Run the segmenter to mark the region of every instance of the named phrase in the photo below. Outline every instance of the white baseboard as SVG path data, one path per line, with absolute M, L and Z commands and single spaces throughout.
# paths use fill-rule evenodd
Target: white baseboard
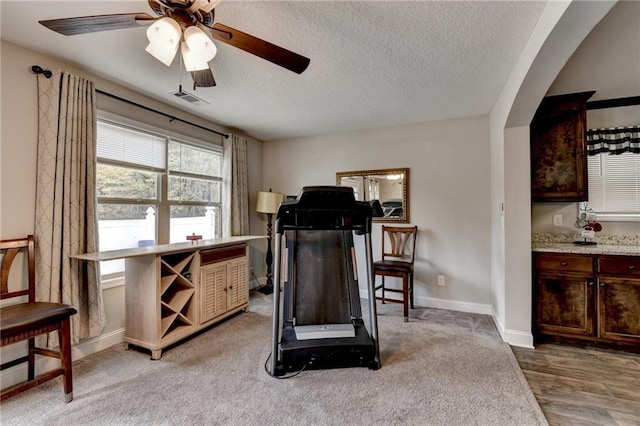
M 491 316 L 503 341 L 511 345 L 520 347 L 533 348 L 533 335 L 529 332 L 515 330 L 505 329 L 503 324 L 499 320 L 492 306 L 492 305 L 442 299 L 423 297 L 414 297 L 414 304 L 418 306 L 431 308 L 444 309 L 463 312 L 483 314 Z M 368 291 L 365 289 L 360 289 L 360 297 L 368 300 Z
M 125 329 L 122 328 L 111 332 L 106 333 L 94 338 L 84 340 L 72 347 L 72 359 L 75 361 L 83 358 L 91 354 L 98 352 L 116 344 L 124 342 Z M 0 375 L 0 387 L 4 389 L 26 380 L 27 376 L 27 364 L 24 363 L 4 371 Z M 37 356 L 36 361 L 36 376 L 59 367 L 59 361 L 50 357 Z
M 528 332 L 517 330 L 506 329 L 500 320 L 496 312 L 492 309 L 491 315 L 498 331 L 504 341 L 513 346 L 529 348 L 533 349 L 533 336 L 531 332 Z
M 513 346 L 515 346 L 533 349 L 533 335 L 530 333 L 517 330 L 513 330 L 505 329 L 502 335 L 503 341 L 504 341 Z
M 414 297 L 414 303 L 418 305 L 431 308 L 444 309 L 463 312 L 483 314 L 489 315 L 491 312 L 491 305 L 481 304 L 468 302 L 422 297 Z
M 480 304 L 476 303 L 457 301 L 417 296 L 413 298 L 416 306 L 449 310 L 472 313 L 491 315 L 492 311 L 491 305 Z M 369 295 L 367 290 L 360 289 L 360 297 L 367 300 Z

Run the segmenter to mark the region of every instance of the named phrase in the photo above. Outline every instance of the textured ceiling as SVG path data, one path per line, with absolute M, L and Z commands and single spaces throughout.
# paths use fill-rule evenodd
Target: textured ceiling
M 142 12 L 152 13 L 146 1 L 4 1 L 0 3 L 2 38 L 19 45 L 65 59 L 86 70 L 224 125 L 240 129 L 259 139 L 270 140 L 485 114 L 489 113 L 546 4 L 542 1 L 265 1 L 223 1 L 216 9 L 216 21 L 264 39 L 310 58 L 311 62 L 304 74 L 298 75 L 235 48 L 218 43 L 218 54 L 211 63 L 217 84 L 215 88 L 200 88 L 194 93 L 211 104 L 192 107 L 169 94 L 176 91 L 180 80 L 178 61 L 168 68 L 143 51 L 147 43 L 144 27 L 67 37 L 54 33 L 38 24 L 37 20 L 111 13 Z M 184 73 L 183 78 L 186 87 L 190 86 L 190 78 Z

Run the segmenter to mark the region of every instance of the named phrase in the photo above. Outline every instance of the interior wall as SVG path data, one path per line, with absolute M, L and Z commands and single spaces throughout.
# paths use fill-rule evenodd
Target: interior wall
M 505 169 L 504 174 L 510 178 L 505 181 L 505 245 L 509 247 L 519 247 L 529 244 L 529 237 L 531 233 L 530 208 L 530 192 L 522 188 L 531 188 L 529 167 L 523 166 L 530 164 L 529 136 L 529 125 L 505 129 L 504 143 Z M 525 250 L 505 250 L 505 265 L 506 289 L 509 302 L 506 307 L 506 326 L 505 334 L 509 335 L 512 343 L 519 343 L 525 346 L 532 345 L 530 332 L 532 311 L 532 291 L 528 280 L 518 280 L 519 276 L 532 277 L 530 246 Z
M 286 140 L 266 142 L 263 146 L 264 158 L 263 183 L 275 191 L 297 195 L 303 186 L 320 185 L 336 185 L 336 172 L 405 167 L 410 168 L 410 222 L 419 227 L 415 280 L 416 304 L 423 306 L 442 304 L 461 310 L 473 310 L 489 313 L 490 299 L 490 228 L 489 205 L 490 196 L 489 171 L 488 118 L 484 116 L 467 118 Z M 380 224 L 375 224 L 373 234 L 374 258 L 379 257 L 380 235 Z M 446 286 L 437 286 L 438 274 L 445 275 Z
M 529 172 L 527 128 L 543 96 L 570 56 L 601 19 L 614 5 L 616 1 L 588 2 L 573 1 L 569 2 L 548 2 L 529 40 L 517 62 L 490 115 L 491 177 L 492 211 L 492 288 L 496 322 L 504 340 L 512 344 L 522 346 L 531 346 L 533 342 L 531 331 L 531 268 L 530 202 L 530 185 L 526 176 Z
M 611 9 L 584 39 L 566 63 L 549 88 L 547 95 L 552 95 L 595 90 L 596 92 L 590 100 L 596 100 L 640 95 L 640 51 L 638 47 L 640 42 L 640 32 L 637 27 L 640 19 L 640 2 L 634 1 L 619 1 Z
M 504 340 L 512 344 L 523 346 L 532 346 L 533 340 L 530 323 L 531 317 L 530 313 L 531 297 L 521 300 L 510 297 L 513 292 L 521 293 L 521 289 L 531 288 L 531 277 L 527 278 L 526 271 L 517 271 L 514 280 L 513 269 L 507 269 L 507 252 L 511 251 L 510 257 L 528 255 L 530 248 L 530 237 L 520 238 L 522 234 L 521 230 L 512 226 L 522 220 L 514 216 L 522 207 L 515 205 L 511 210 L 511 203 L 519 201 L 509 198 L 515 193 L 505 188 L 512 177 L 508 173 L 520 168 L 529 171 L 528 163 L 513 164 L 511 159 L 508 155 L 510 151 L 516 152 L 510 138 L 518 136 L 519 132 L 510 132 L 504 128 L 515 127 L 509 120 L 517 123 L 521 120 L 528 122 L 535 109 L 536 100 L 528 96 L 520 96 L 521 93 L 530 91 L 535 94 L 544 83 L 546 78 L 527 79 L 527 75 L 536 67 L 536 58 L 559 20 L 566 11 L 568 4 L 563 2 L 552 2 L 547 4 L 528 42 L 518 60 L 490 115 L 491 217 L 491 271 L 493 315 L 499 331 Z M 553 74 L 553 68 L 544 61 L 537 66 L 544 73 Z M 525 194 L 529 194 L 528 185 L 518 189 Z M 527 324 L 518 330 L 514 324 Z M 553 78 L 547 75 L 548 82 Z M 518 313 L 515 319 L 512 312 Z
M 2 111 L 0 123 L 1 144 L 0 149 L 1 168 L 0 173 L 0 239 L 17 238 L 34 232 L 38 110 L 36 78 L 30 71 L 30 67 L 35 64 L 50 69 L 64 69 L 93 80 L 99 89 L 212 129 L 224 132 L 231 131 L 218 124 L 182 111 L 170 105 L 164 104 L 103 79 L 99 76 L 89 74 L 69 64 L 45 55 L 31 51 L 2 40 L 1 45 L 1 97 Z M 176 121 L 171 122 L 166 118 L 99 95 L 98 107 L 116 114 L 198 138 L 220 143 L 220 137 L 213 134 Z M 124 328 L 124 290 L 121 285 L 103 290 L 107 322 L 103 336 L 110 335 Z M 255 194 L 261 188 L 262 172 L 262 142 L 249 137 L 248 146 L 248 157 L 250 205 L 255 205 Z M 264 241 L 251 244 L 251 265 L 261 263 Z M 262 223 L 257 214 L 250 207 L 250 232 L 262 233 Z

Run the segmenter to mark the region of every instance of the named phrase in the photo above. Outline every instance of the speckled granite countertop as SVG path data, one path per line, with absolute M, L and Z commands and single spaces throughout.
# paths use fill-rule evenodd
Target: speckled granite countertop
M 568 234 L 554 234 L 534 233 L 532 236 L 532 251 L 543 252 L 577 253 L 582 254 L 600 254 L 621 255 L 640 256 L 640 236 L 635 235 L 631 236 L 600 236 L 596 238 L 598 245 L 579 245 L 573 244 L 574 235 Z

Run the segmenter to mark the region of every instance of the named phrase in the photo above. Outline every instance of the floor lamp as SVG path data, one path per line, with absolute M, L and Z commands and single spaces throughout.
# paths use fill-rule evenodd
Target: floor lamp
M 277 213 L 279 207 L 284 198 L 284 194 L 272 192 L 270 187 L 269 192 L 262 191 L 258 191 L 256 211 L 267 215 L 267 242 L 266 263 L 267 267 L 266 284 L 257 290 L 264 294 L 271 294 L 273 291 L 273 280 L 272 265 L 273 259 L 271 246 L 272 244 L 272 217 L 274 213 Z

